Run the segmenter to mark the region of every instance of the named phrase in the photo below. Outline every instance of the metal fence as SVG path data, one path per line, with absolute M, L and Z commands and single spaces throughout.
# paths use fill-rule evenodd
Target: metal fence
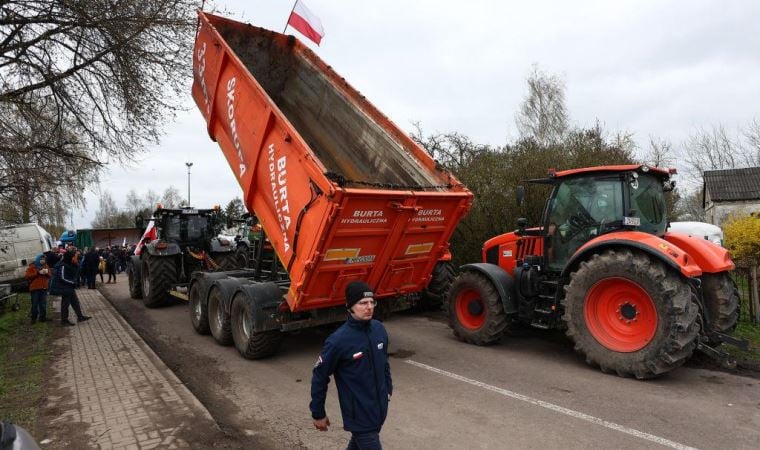
M 740 317 L 744 320 L 751 321 L 754 312 L 752 306 L 752 296 L 751 281 L 752 277 L 750 268 L 741 268 L 737 267 L 732 273 L 732 277 L 736 283 L 741 297 L 741 313 Z

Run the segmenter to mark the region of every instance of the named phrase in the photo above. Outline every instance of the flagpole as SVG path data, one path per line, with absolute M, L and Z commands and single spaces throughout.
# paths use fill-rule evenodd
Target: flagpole
M 285 27 L 284 28 L 282 34 L 285 34 L 285 32 L 289 24 L 289 20 L 298 2 L 298 0 L 296 0 L 293 5 L 291 12 L 288 16 Z

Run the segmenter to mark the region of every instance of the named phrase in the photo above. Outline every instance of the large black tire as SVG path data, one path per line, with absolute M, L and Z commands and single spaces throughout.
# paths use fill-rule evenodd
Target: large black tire
M 284 335 L 281 331 L 277 330 L 258 332 L 253 332 L 253 314 L 254 306 L 251 304 L 253 300 L 245 296 L 243 292 L 238 291 L 232 300 L 231 313 L 232 334 L 235 347 L 242 356 L 247 359 L 261 359 L 272 355 L 276 353 L 283 339 Z
M 225 311 L 224 304 L 224 291 L 217 286 L 213 286 L 209 291 L 208 298 L 208 316 L 210 332 L 218 344 L 227 346 L 233 344 L 230 319 L 230 315 Z
M 201 279 L 202 280 L 197 280 L 192 283 L 188 294 L 189 298 L 189 311 L 192 325 L 195 331 L 202 335 L 206 335 L 210 333 L 208 312 L 206 301 L 203 297 L 207 292 L 207 287 L 203 285 L 207 282 Z
M 142 299 L 142 290 L 140 282 L 140 277 L 136 276 L 133 264 L 129 264 L 127 267 L 128 282 L 129 288 L 130 297 L 133 299 Z
M 478 345 L 488 345 L 498 342 L 506 330 L 507 326 L 506 314 L 496 288 L 484 275 L 471 271 L 467 271 L 460 274 L 453 283 L 449 291 L 448 310 L 449 324 L 457 338 L 465 342 Z
M 420 306 L 424 309 L 437 310 L 441 309 L 446 299 L 452 284 L 455 278 L 455 271 L 450 261 L 439 261 L 435 266 L 433 272 L 432 277 L 427 287 L 421 292 L 420 299 Z
M 702 279 L 702 290 L 705 308 L 707 309 L 711 320 L 710 330 L 726 334 L 730 334 L 735 330 L 739 318 L 740 298 L 738 288 L 733 280 L 727 272 L 712 274 L 703 274 Z M 720 343 L 720 339 L 711 339 L 709 344 L 714 345 Z
M 146 307 L 153 308 L 161 306 L 166 303 L 170 296 L 168 292 L 178 279 L 177 256 L 159 256 L 145 255 L 143 259 L 141 271 L 142 285 L 142 292 L 143 302 Z
M 599 367 L 604 373 L 616 373 L 622 377 L 633 376 L 640 379 L 653 378 L 674 370 L 690 358 L 695 350 L 700 327 L 695 293 L 681 275 L 667 267 L 659 260 L 644 253 L 627 250 L 607 250 L 602 255 L 596 254 L 588 261 L 582 262 L 578 270 L 571 275 L 571 282 L 566 288 L 563 319 L 567 326 L 567 335 L 575 342 L 575 350 L 586 356 L 587 363 Z
M 211 255 L 212 260 L 220 267 L 216 270 L 223 271 L 231 271 L 245 267 L 240 265 L 240 261 L 237 256 L 237 252 L 229 252 L 227 253 L 215 253 Z
M 235 253 L 237 260 L 238 267 L 244 267 L 242 268 L 250 267 L 249 263 L 250 255 L 250 250 L 247 244 L 239 244 L 236 249 Z

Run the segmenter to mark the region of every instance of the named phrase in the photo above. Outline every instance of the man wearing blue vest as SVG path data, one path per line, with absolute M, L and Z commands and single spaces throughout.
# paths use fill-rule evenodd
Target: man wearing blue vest
M 346 305 L 349 315 L 348 319 L 341 327 L 328 337 L 313 369 L 310 407 L 314 425 L 319 431 L 326 431 L 330 425 L 325 409 L 325 401 L 330 376 L 334 377 L 337 388 L 344 429 L 353 433 L 347 449 L 381 449 L 379 433 L 387 415 L 388 405 L 393 390 L 388 357 L 388 336 L 384 327 L 379 321 L 372 319 L 376 303 L 372 290 L 365 282 L 353 281 L 346 288 Z

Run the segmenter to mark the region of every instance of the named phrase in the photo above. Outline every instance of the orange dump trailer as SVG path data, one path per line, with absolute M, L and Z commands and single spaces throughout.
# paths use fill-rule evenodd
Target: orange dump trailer
M 372 286 L 379 301 L 424 291 L 436 274 L 448 275 L 441 262 L 450 259 L 448 242 L 455 228 L 472 203 L 472 193 L 451 174 L 439 168 L 435 161 L 346 81 L 296 38 L 200 11 L 193 61 L 194 70 L 193 97 L 205 120 L 210 137 L 218 143 L 242 189 L 247 208 L 256 215 L 287 276 L 287 283 L 277 281 L 282 293 L 277 300 L 281 314 L 259 330 L 298 328 L 297 323 L 315 323 L 327 317 L 321 314 L 297 314 L 343 306 L 345 285 L 354 280 L 364 280 Z M 263 279 L 243 279 L 230 293 L 231 298 L 247 290 L 261 291 Z M 194 322 L 203 322 L 203 311 L 213 291 L 195 286 L 200 293 L 192 308 L 201 307 Z M 236 326 L 234 297 L 225 305 L 229 316 L 219 318 Z M 266 296 L 261 293 L 245 293 L 246 297 Z

